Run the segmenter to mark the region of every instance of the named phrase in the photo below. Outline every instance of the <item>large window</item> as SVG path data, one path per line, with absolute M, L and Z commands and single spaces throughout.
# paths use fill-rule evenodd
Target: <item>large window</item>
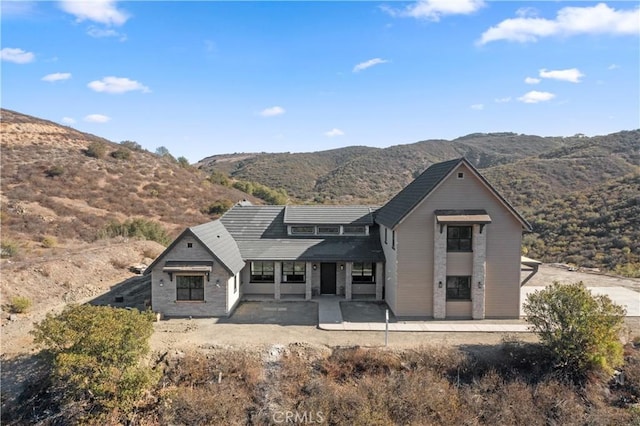
M 352 283 L 375 283 L 375 263 L 365 262 L 361 263 L 357 262 L 353 264 L 351 276 L 352 276 Z
M 200 275 L 196 276 L 179 275 L 176 276 L 177 290 L 177 294 L 176 296 L 178 301 L 204 301 L 204 276 Z
M 447 226 L 447 251 L 452 252 L 468 252 L 472 251 L 472 226 Z
M 306 280 L 306 262 L 282 262 L 282 282 L 293 283 L 304 283 Z
M 251 262 L 251 274 L 250 281 L 253 283 L 274 283 L 274 262 L 262 261 Z
M 471 300 L 471 290 L 470 286 L 471 276 L 447 276 L 447 280 L 446 297 L 447 300 Z

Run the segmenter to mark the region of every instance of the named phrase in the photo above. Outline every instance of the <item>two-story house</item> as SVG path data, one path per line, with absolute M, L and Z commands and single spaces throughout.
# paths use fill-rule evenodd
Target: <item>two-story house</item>
M 146 270 L 152 275 L 152 308 L 168 316 L 229 316 L 243 296 L 259 295 L 275 299 L 294 298 L 309 300 L 318 295 L 334 295 L 346 298 L 366 297 L 385 301 L 397 317 L 463 318 L 518 318 L 520 303 L 520 250 L 523 231 L 530 231 L 530 225 L 480 174 L 466 159 L 457 159 L 433 165 L 382 207 L 356 206 L 257 206 L 241 201 L 217 220 L 186 229 Z

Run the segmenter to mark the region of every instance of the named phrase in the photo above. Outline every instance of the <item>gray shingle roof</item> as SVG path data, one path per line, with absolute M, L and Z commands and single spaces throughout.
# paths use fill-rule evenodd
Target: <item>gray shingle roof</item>
M 431 165 L 419 176 L 376 212 L 375 221 L 389 228 L 395 228 L 403 218 L 433 190 L 463 159 L 457 159 Z
M 291 260 L 314 261 L 367 261 L 371 262 L 384 261 L 384 256 L 377 233 L 374 237 L 338 237 L 307 239 L 277 239 L 253 241 L 240 241 L 238 244 L 243 255 L 248 260 Z
M 260 206 L 236 205 L 224 214 L 220 219 L 223 224 L 236 241 L 245 240 L 257 240 L 263 238 L 281 238 L 287 235 L 287 231 L 283 221 L 285 206 Z
M 477 170 L 470 162 L 463 158 L 460 158 L 431 165 L 418 177 L 375 213 L 375 222 L 391 228 L 395 228 L 407 214 L 411 212 L 423 199 L 431 193 L 440 182 L 462 163 L 469 167 L 476 174 L 495 196 L 499 200 L 503 203 L 522 225 L 525 230 L 530 231 L 532 230 L 531 226 L 510 203 L 499 194 L 493 187 Z
M 150 273 L 153 268 L 159 262 L 181 241 L 184 236 L 190 235 L 199 241 L 220 264 L 232 274 L 236 274 L 244 267 L 245 263 L 235 240 L 218 219 L 217 220 L 185 229 L 152 263 L 146 270 L 145 274 Z M 195 261 L 195 263 L 203 265 L 210 264 L 206 261 Z M 190 262 L 185 260 L 180 263 Z
M 307 261 L 384 261 L 377 230 L 370 213 L 376 208 L 353 206 L 294 206 L 294 215 L 298 213 L 307 220 L 314 216 L 326 223 L 350 224 L 351 223 L 372 225 L 369 236 L 337 236 L 312 238 L 288 236 L 285 221 L 285 206 L 256 206 L 236 205 L 222 216 L 220 220 L 236 241 L 243 259 L 248 260 L 293 260 L 297 259 Z M 331 219 L 332 215 L 340 217 L 339 222 L 326 222 L 327 218 Z M 302 209 L 298 211 L 298 207 L 311 207 Z M 361 219 L 364 222 L 353 222 Z M 318 208 L 317 212 L 310 211 Z M 346 213 L 339 212 L 344 209 Z
M 296 205 L 285 207 L 284 220 L 285 224 L 308 224 L 310 225 L 327 224 L 348 225 L 346 224 L 359 225 L 369 225 L 373 224 L 372 208 L 367 206 L 310 206 Z
M 245 264 L 241 255 L 240 251 L 236 242 L 220 220 L 216 220 L 203 224 L 189 228 L 196 238 L 200 240 L 228 270 L 234 274 L 238 272 L 243 268 Z

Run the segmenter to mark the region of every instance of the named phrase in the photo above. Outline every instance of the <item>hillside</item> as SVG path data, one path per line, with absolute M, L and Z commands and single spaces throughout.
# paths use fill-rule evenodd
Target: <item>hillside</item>
M 205 212 L 208 205 L 222 199 L 234 202 L 244 199 L 258 200 L 238 190 L 211 183 L 205 173 L 192 167 L 182 166 L 170 157 L 160 157 L 142 149 L 134 143 L 119 144 L 54 123 L 3 109 L 1 123 L 2 139 L 1 146 L 2 232 L 3 244 L 12 240 L 23 255 L 51 246 L 93 241 L 105 235 L 104 231 L 110 223 L 122 223 L 138 216 L 158 222 L 172 236 L 186 226 L 202 223 L 213 218 Z
M 262 183 L 275 188 L 283 187 L 300 202 L 343 203 L 384 203 L 399 191 L 430 164 L 463 156 L 470 160 L 489 180 L 534 226 L 535 233 L 526 237 L 525 244 L 530 255 L 551 262 L 571 262 L 581 266 L 602 268 L 632 275 L 640 275 L 640 247 L 635 242 L 640 241 L 640 226 L 637 222 L 638 212 L 629 206 L 640 192 L 637 176 L 640 169 L 640 129 L 593 137 L 542 137 L 510 133 L 472 134 L 452 140 L 431 140 L 381 149 L 356 147 L 313 153 L 290 154 L 241 154 L 208 157 L 197 164 L 205 170 L 227 173 L 231 176 Z M 598 227 L 592 226 L 596 217 L 601 218 Z

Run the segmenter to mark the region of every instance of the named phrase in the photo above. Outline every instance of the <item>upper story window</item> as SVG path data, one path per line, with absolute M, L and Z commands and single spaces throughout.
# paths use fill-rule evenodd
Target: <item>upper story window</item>
M 251 263 L 251 271 L 250 282 L 255 283 L 274 283 L 274 262 L 262 261 L 255 261 Z
M 318 225 L 317 230 L 319 235 L 339 235 L 340 233 L 340 226 L 338 225 Z
M 282 262 L 282 282 L 293 283 L 304 283 L 306 280 L 306 262 Z
M 472 251 L 472 226 L 447 226 L 447 252 L 468 252 Z
M 292 226 L 290 227 L 290 231 L 292 235 L 311 235 L 315 234 L 315 226 L 310 226 L 306 225 L 302 226 L 298 225 L 296 226 Z
M 344 225 L 343 228 L 343 234 L 356 235 L 365 235 L 366 233 L 366 227 L 362 225 Z
M 376 264 L 369 262 L 357 262 L 353 263 L 351 277 L 352 275 L 352 283 L 375 283 L 375 268 Z

